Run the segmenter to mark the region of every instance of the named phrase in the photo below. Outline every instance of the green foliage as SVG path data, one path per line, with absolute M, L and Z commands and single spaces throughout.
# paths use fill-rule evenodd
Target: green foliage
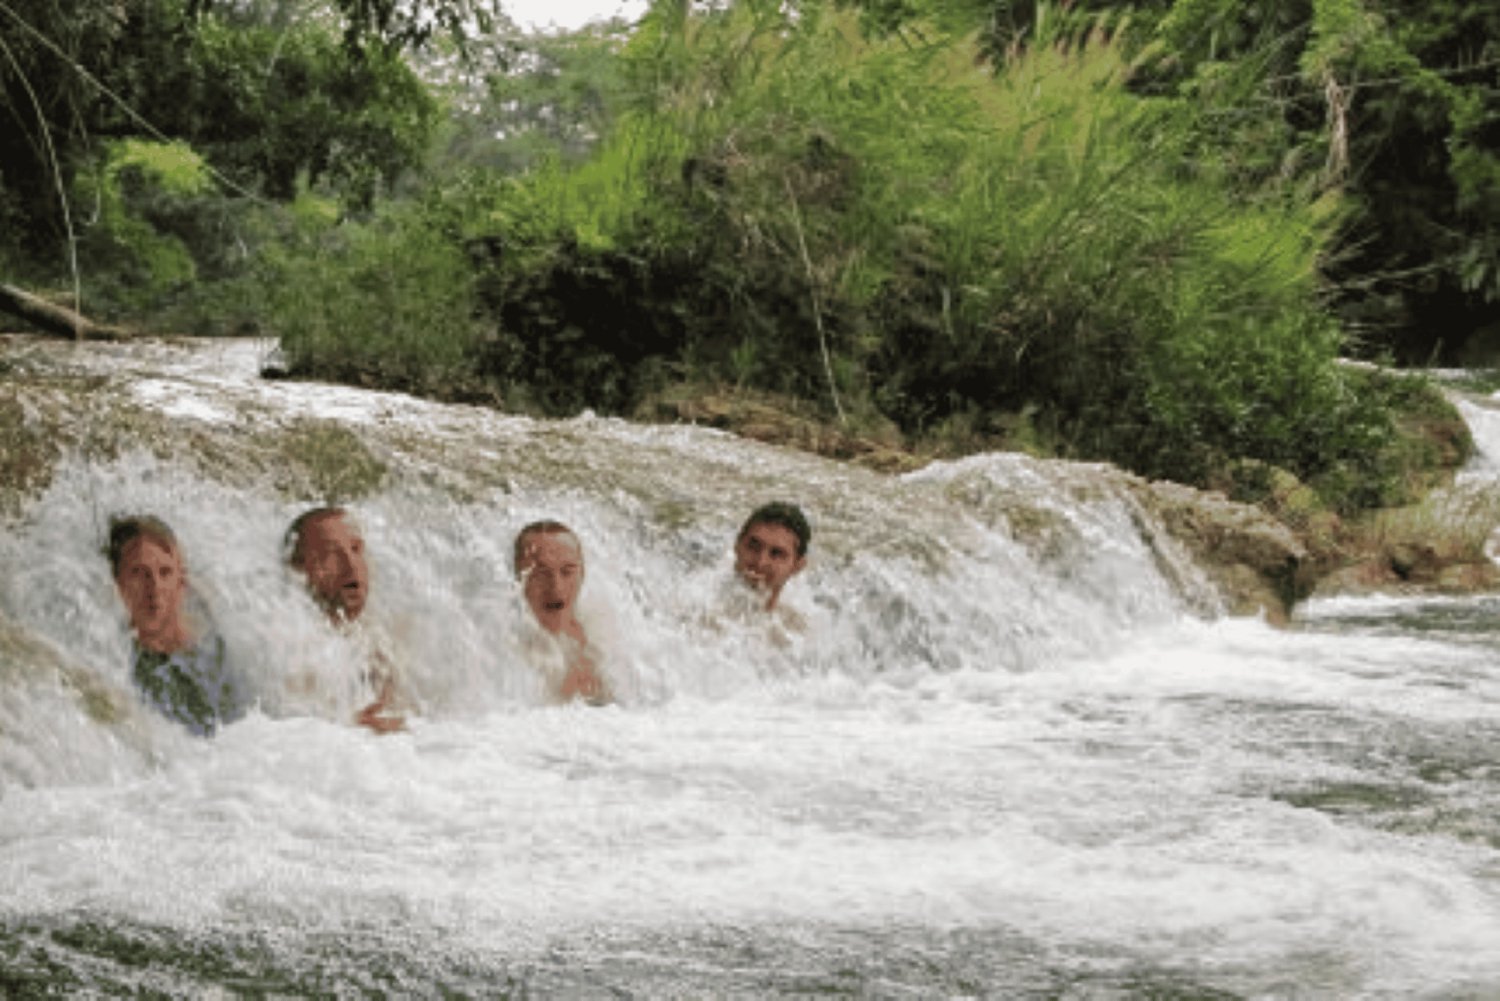
M 484 168 L 512 174 L 535 168 L 554 158 L 570 164 L 584 160 L 619 112 L 624 89 L 619 51 L 627 32 L 623 24 L 617 21 L 591 24 L 572 32 L 524 35 L 516 28 L 489 40 L 485 47 L 471 49 L 472 69 L 444 85 L 450 112 L 434 171 L 442 176 L 464 169 Z
M 33 0 L 14 0 L 64 42 L 71 66 L 34 39 L 0 60 L 9 114 L 0 128 L 0 219 L 57 217 L 38 136 L 59 136 L 60 168 L 88 223 L 83 248 L 93 302 L 206 330 L 258 329 L 280 335 L 294 371 L 453 396 L 499 394 L 514 408 L 627 412 L 665 381 L 688 377 L 809 400 L 858 424 L 1116 462 L 1145 474 L 1203 483 L 1243 459 L 1292 472 L 1343 509 L 1391 500 L 1430 457 L 1391 427 L 1400 393 L 1335 364 L 1344 337 L 1327 310 L 1331 272 L 1347 314 L 1421 290 L 1384 270 L 1420 275 L 1427 294 L 1500 300 L 1500 214 L 1492 57 L 1453 33 L 1486 29 L 1491 14 L 1453 1 L 1432 16 L 1399 17 L 1406 0 L 1147 0 L 1134 20 L 1092 15 L 1106 5 L 907 0 L 856 5 L 745 0 L 707 10 L 662 0 L 627 41 L 611 26 L 528 43 L 506 33 L 489 40 L 493 71 L 483 89 L 447 87 L 452 121 L 435 165 L 440 188 L 392 202 L 435 133 L 441 108 L 397 51 L 425 30 L 392 5 L 340 2 L 307 19 L 282 0 L 83 2 L 75 26 Z M 84 65 L 178 142 L 144 141 L 139 121 L 77 81 Z M 231 198 L 235 185 L 285 204 Z M 25 95 L 20 76 L 52 84 Z
M 260 258 L 257 289 L 263 298 L 262 316 L 269 331 L 279 336 L 292 370 L 449 396 L 463 389 L 463 377 L 479 346 L 473 319 L 473 284 L 469 261 L 458 246 L 417 206 L 389 210 L 364 223 L 334 221 L 326 203 L 304 195 L 276 241 L 267 244 Z
M 1361 333 L 1358 345 L 1368 354 L 1392 352 L 1403 361 L 1458 360 L 1468 338 L 1500 320 L 1500 160 L 1495 122 L 1500 119 L 1500 44 L 1500 7 L 1455 0 L 1280 0 L 1274 3 L 1242 4 L 1213 0 L 1176 0 L 1159 25 L 1171 69 L 1187 86 L 1202 89 L 1226 63 L 1252 72 L 1256 90 L 1237 103 L 1243 112 L 1260 105 L 1259 127 L 1223 130 L 1214 139 L 1232 160 L 1269 150 L 1285 164 L 1322 167 L 1321 182 L 1343 186 L 1352 207 L 1322 269 L 1333 285 L 1335 306 L 1346 323 Z
M 438 28 L 461 47 L 490 33 L 495 22 L 501 18 L 501 5 L 494 0 L 408 0 L 400 4 L 387 0 L 330 0 L 343 19 L 345 44 L 353 51 L 366 55 L 373 48 L 382 48 L 388 51 L 423 46 Z M 197 0 L 205 6 L 210 0 Z
M 926 229 L 922 247 L 949 251 L 907 265 L 913 279 L 932 272 L 947 279 L 939 289 L 909 281 L 892 286 L 898 296 L 882 313 L 906 321 L 887 336 L 880 391 L 884 408 L 908 426 L 970 409 L 1032 411 L 1049 438 L 1074 455 L 1109 459 L 1149 475 L 1200 482 L 1228 456 L 1252 456 L 1305 473 L 1377 443 L 1385 432 L 1377 414 L 1359 414 L 1333 363 L 1339 344 L 1337 329 L 1317 312 L 1317 256 L 1333 216 L 1331 206 L 1244 202 L 1212 171 L 1180 160 L 1197 128 L 1196 104 L 1141 102 L 1123 88 L 1128 68 L 1113 47 L 1097 42 L 1068 50 L 1036 48 L 1008 64 L 995 102 L 1007 109 L 974 172 L 978 182 L 947 195 L 948 227 Z
M 152 223 L 190 206 L 189 213 L 201 205 L 199 198 L 211 185 L 202 157 L 183 143 L 162 144 L 130 139 L 108 145 L 105 160 L 98 171 L 81 175 L 77 187 L 77 203 L 95 205 L 95 217 L 84 233 L 80 254 L 90 265 L 92 299 L 109 311 L 136 311 L 159 302 L 163 296 L 192 282 L 197 276 L 197 267 L 189 246 L 177 235 Z
M 1324 468 L 1311 482 L 1333 505 L 1346 512 L 1410 504 L 1422 498 L 1430 489 L 1446 481 L 1468 460 L 1473 451 L 1473 441 L 1465 421 L 1441 390 L 1420 374 L 1400 374 L 1387 369 L 1359 367 L 1344 369 L 1344 377 L 1358 408 L 1393 419 L 1395 433 L 1369 443 L 1368 449 L 1347 455 L 1342 463 Z
M 1309 200 L 1296 189 L 1250 199 L 1234 187 L 1238 175 L 1197 154 L 1210 128 L 1194 99 L 1142 99 L 1129 89 L 1134 64 L 1103 34 L 1019 52 L 995 79 L 977 68 L 972 43 L 866 36 L 853 16 L 806 4 L 792 16 L 775 4 L 744 1 L 717 13 L 686 16 L 681 5 L 659 5 L 630 42 L 625 57 L 639 101 L 590 161 L 574 170 L 554 165 L 495 189 L 489 213 L 467 213 L 466 238 L 490 240 L 503 251 L 485 264 L 482 300 L 498 331 L 489 372 L 545 409 L 627 408 L 645 380 L 672 370 L 849 406 L 919 435 L 953 423 L 1015 429 L 1066 454 L 1112 460 L 1147 474 L 1201 482 L 1230 457 L 1252 457 L 1311 476 L 1379 450 L 1392 432 L 1383 412 L 1334 365 L 1341 335 L 1320 310 L 1317 260 L 1339 215 L 1336 197 Z
M 134 170 L 155 182 L 164 193 L 187 196 L 202 194 L 212 186 L 207 167 L 202 157 L 187 145 L 179 142 L 169 143 L 148 142 L 135 139 L 127 139 L 110 147 L 105 169 L 111 188 L 117 189 L 121 176 Z
M 205 17 L 192 22 L 192 47 L 186 57 L 141 74 L 135 89 L 153 110 L 158 129 L 191 139 L 223 172 L 279 201 L 292 198 L 299 182 L 326 186 L 354 208 L 370 208 L 376 194 L 419 163 L 437 123 L 437 105 L 400 55 L 380 48 L 352 58 L 331 26 L 315 20 L 288 24 L 231 22 Z
M 475 178 L 452 188 L 428 210 L 456 244 L 465 247 L 477 270 L 477 300 L 493 328 L 478 368 L 512 406 L 550 413 L 573 413 L 586 407 L 615 412 L 628 411 L 659 379 L 661 366 L 680 352 L 684 343 L 682 307 L 671 292 L 689 283 L 688 262 L 645 214 L 648 204 L 643 172 L 633 161 L 632 145 L 622 143 L 572 173 L 551 163 L 523 179 Z
M 420 162 L 437 121 L 437 105 L 396 49 L 387 45 L 341 45 L 339 19 L 282 3 L 211 3 L 204 0 L 84 0 L 64 5 L 38 0 L 9 0 L 0 11 L 0 191 L 0 214 L 21 219 L 12 252 L 53 263 L 66 261 L 68 208 L 60 194 L 73 192 L 76 175 L 94 171 L 111 143 L 134 138 L 149 142 L 185 141 L 233 184 L 279 199 L 292 198 L 299 180 L 325 184 L 353 208 L 369 208 L 375 196 Z M 448 12 L 474 6 L 466 1 L 424 5 Z M 86 206 L 71 206 L 73 216 L 86 216 Z M 406 42 L 416 36 L 395 31 Z
M 0 152 L 0 211 L 14 223 L 1 234 L 13 256 L 30 259 L 43 247 L 55 255 L 66 233 L 60 192 L 70 188 L 75 161 L 73 150 L 82 141 L 77 129 L 82 110 L 94 102 L 96 94 L 89 81 L 74 67 L 89 62 L 94 54 L 112 53 L 124 44 L 125 26 L 120 7 L 105 0 L 86 0 L 64 6 L 44 0 L 8 0 L 0 12 Z
M 1334 309 L 1356 337 L 1350 348 L 1371 357 L 1392 353 L 1403 362 L 1459 362 L 1500 325 L 1500 75 L 1500 5 L 1454 0 L 1138 0 L 1121 35 L 1133 49 L 1150 51 L 1153 64 L 1131 81 L 1135 92 L 1193 95 L 1209 113 L 1200 124 L 1201 156 L 1224 160 L 1247 197 L 1262 197 L 1269 186 L 1337 186 L 1347 196 L 1348 210 L 1322 264 Z M 1064 2 L 993 0 L 966 21 L 996 63 L 1028 45 L 1051 44 L 1085 18 L 1128 6 L 1103 0 Z M 852 0 L 869 24 L 885 31 L 904 30 L 928 17 L 949 24 L 962 20 L 967 0 Z

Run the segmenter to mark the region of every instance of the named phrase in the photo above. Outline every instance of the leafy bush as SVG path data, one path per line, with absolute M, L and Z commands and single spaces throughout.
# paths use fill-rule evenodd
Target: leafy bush
M 292 207 L 278 240 L 268 243 L 259 263 L 259 287 L 264 297 L 263 314 L 270 332 L 279 336 L 292 370 L 360 383 L 396 386 L 444 396 L 465 395 L 474 391 L 468 373 L 479 346 L 474 318 L 473 272 L 460 247 L 416 206 L 393 209 L 363 223 L 339 221 L 336 205 L 306 194 Z
M 97 170 L 80 174 L 75 189 L 75 204 L 94 206 L 93 219 L 84 224 L 79 252 L 89 278 L 90 302 L 108 313 L 138 314 L 192 283 L 199 274 L 191 246 L 168 225 L 157 225 L 169 220 L 186 221 L 192 226 L 212 185 L 203 158 L 186 144 L 149 142 L 129 139 L 108 144 L 104 161 Z
M 888 416 L 913 435 L 961 418 L 1003 428 L 1025 413 L 1028 435 L 1067 455 L 1112 460 L 1147 474 L 1200 482 L 1228 457 L 1255 457 L 1307 476 L 1377 450 L 1392 432 L 1382 409 L 1359 395 L 1335 363 L 1341 335 L 1320 309 L 1317 261 L 1339 214 L 1333 198 L 1309 202 L 1292 190 L 1252 199 L 1235 190 L 1229 170 L 1194 156 L 1204 125 L 1190 99 L 1142 99 L 1127 88 L 1132 66 L 1102 33 L 1032 45 L 990 77 L 971 43 L 864 37 L 853 14 L 745 0 L 723 11 L 686 17 L 679 5 L 658 6 L 626 50 L 641 103 L 585 167 L 543 171 L 500 191 L 486 225 L 506 253 L 488 272 L 489 306 L 513 357 L 580 360 L 533 369 L 564 405 L 586 398 L 602 373 L 658 372 L 663 365 L 823 401 L 827 410 Z M 629 398 L 629 387 L 606 393 L 606 404 Z M 623 351 L 604 331 L 627 330 Z
M 1229 101 L 1217 96 L 1225 126 L 1212 138 L 1225 155 L 1277 170 L 1276 160 L 1297 161 L 1343 189 L 1350 205 L 1324 264 L 1338 314 L 1360 337 L 1350 346 L 1370 357 L 1390 353 L 1405 363 L 1463 359 L 1466 341 L 1481 343 L 1500 318 L 1500 171 L 1495 125 L 1500 111 L 1500 91 L 1494 71 L 1500 7 L 1461 0 L 1301 0 L 1248 4 L 1225 0 L 1152 0 L 1149 6 L 1168 9 L 1160 21 L 1161 77 L 1206 94 L 1222 76 L 1247 84 Z

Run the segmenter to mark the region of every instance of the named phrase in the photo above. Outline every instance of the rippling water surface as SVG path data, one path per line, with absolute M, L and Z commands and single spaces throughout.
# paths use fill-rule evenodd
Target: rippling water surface
M 892 480 L 694 429 L 640 429 L 609 421 L 530 422 L 377 394 L 253 381 L 254 345 L 226 358 L 163 345 L 108 359 L 33 359 L 36 371 L 107 373 L 91 394 L 166 423 L 172 448 L 126 432 L 112 455 L 63 451 L 47 485 L 9 521 L 0 560 L 0 994 L 645 997 L 797 996 L 1113 998 L 1500 997 L 1500 601 L 1327 600 L 1304 609 L 1292 630 L 1204 615 L 1191 578 L 1140 540 L 1137 513 L 1106 490 L 1075 490 L 1047 466 L 992 455 Z M 372 609 L 399 632 L 423 709 L 407 734 L 382 737 L 278 705 L 273 686 L 289 662 L 339 669 L 341 652 L 274 556 L 285 522 L 314 498 L 306 483 L 235 457 L 258 434 L 305 433 L 307 421 L 354 437 L 386 471 L 354 499 L 373 553 Z M 97 552 L 102 517 L 119 508 L 158 510 L 180 530 L 196 591 L 245 670 L 267 680 L 264 707 L 209 742 L 192 738 L 134 703 L 124 677 L 125 622 Z M 545 513 L 573 522 L 589 551 L 585 615 L 610 646 L 623 702 L 603 709 L 543 705 L 504 560 L 513 529 Z M 815 625 L 801 640 L 713 616 L 737 519 L 756 502 L 782 493 L 805 501 L 815 522 L 814 562 L 787 593 Z M 224 468 L 177 448 L 196 434 Z

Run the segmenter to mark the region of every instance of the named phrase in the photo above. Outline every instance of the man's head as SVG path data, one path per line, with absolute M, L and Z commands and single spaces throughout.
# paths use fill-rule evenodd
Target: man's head
M 148 649 L 171 653 L 185 638 L 185 626 L 181 619 L 183 602 L 186 591 L 186 575 L 176 537 L 164 522 L 149 516 L 111 518 L 106 552 L 118 591 L 125 605 L 138 642 Z
M 805 516 L 797 506 L 783 502 L 772 502 L 759 507 L 747 518 L 737 537 L 734 548 L 736 573 L 752 587 L 769 595 L 765 608 L 773 609 L 785 583 L 805 566 L 807 549 L 811 535 L 811 529 Z
M 332 620 L 354 621 L 361 615 L 368 597 L 369 579 L 362 534 L 345 509 L 337 507 L 318 507 L 303 513 L 289 526 L 285 541 L 288 563 L 304 575 L 310 593 Z
M 550 633 L 571 632 L 575 628 L 574 609 L 584 576 L 584 561 L 580 541 L 566 525 L 555 521 L 540 521 L 527 525 L 517 535 L 514 546 L 514 571 L 523 584 L 525 598 L 539 624 Z

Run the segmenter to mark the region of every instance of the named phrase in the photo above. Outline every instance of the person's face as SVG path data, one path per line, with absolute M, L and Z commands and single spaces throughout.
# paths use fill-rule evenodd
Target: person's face
M 301 568 L 305 575 L 310 592 L 331 618 L 342 617 L 350 622 L 357 619 L 363 611 L 368 595 L 369 577 L 364 552 L 364 541 L 359 533 L 343 516 L 330 515 L 314 519 L 303 527 L 301 535 Z
M 130 616 L 131 626 L 141 640 L 167 636 L 176 630 L 186 586 L 184 570 L 177 550 L 160 540 L 142 535 L 129 541 L 122 550 L 116 578 L 117 588 Z
M 738 575 L 755 589 L 769 594 L 768 607 L 774 603 L 782 588 L 789 579 L 803 568 L 807 560 L 797 552 L 798 540 L 796 534 L 786 526 L 770 522 L 758 522 L 751 525 L 737 540 L 735 546 L 735 569 Z
M 575 603 L 582 584 L 584 571 L 581 545 L 573 534 L 558 533 L 534 533 L 524 542 L 524 554 L 519 568 L 526 600 L 538 622 L 546 630 L 553 633 L 563 632 L 573 620 Z

